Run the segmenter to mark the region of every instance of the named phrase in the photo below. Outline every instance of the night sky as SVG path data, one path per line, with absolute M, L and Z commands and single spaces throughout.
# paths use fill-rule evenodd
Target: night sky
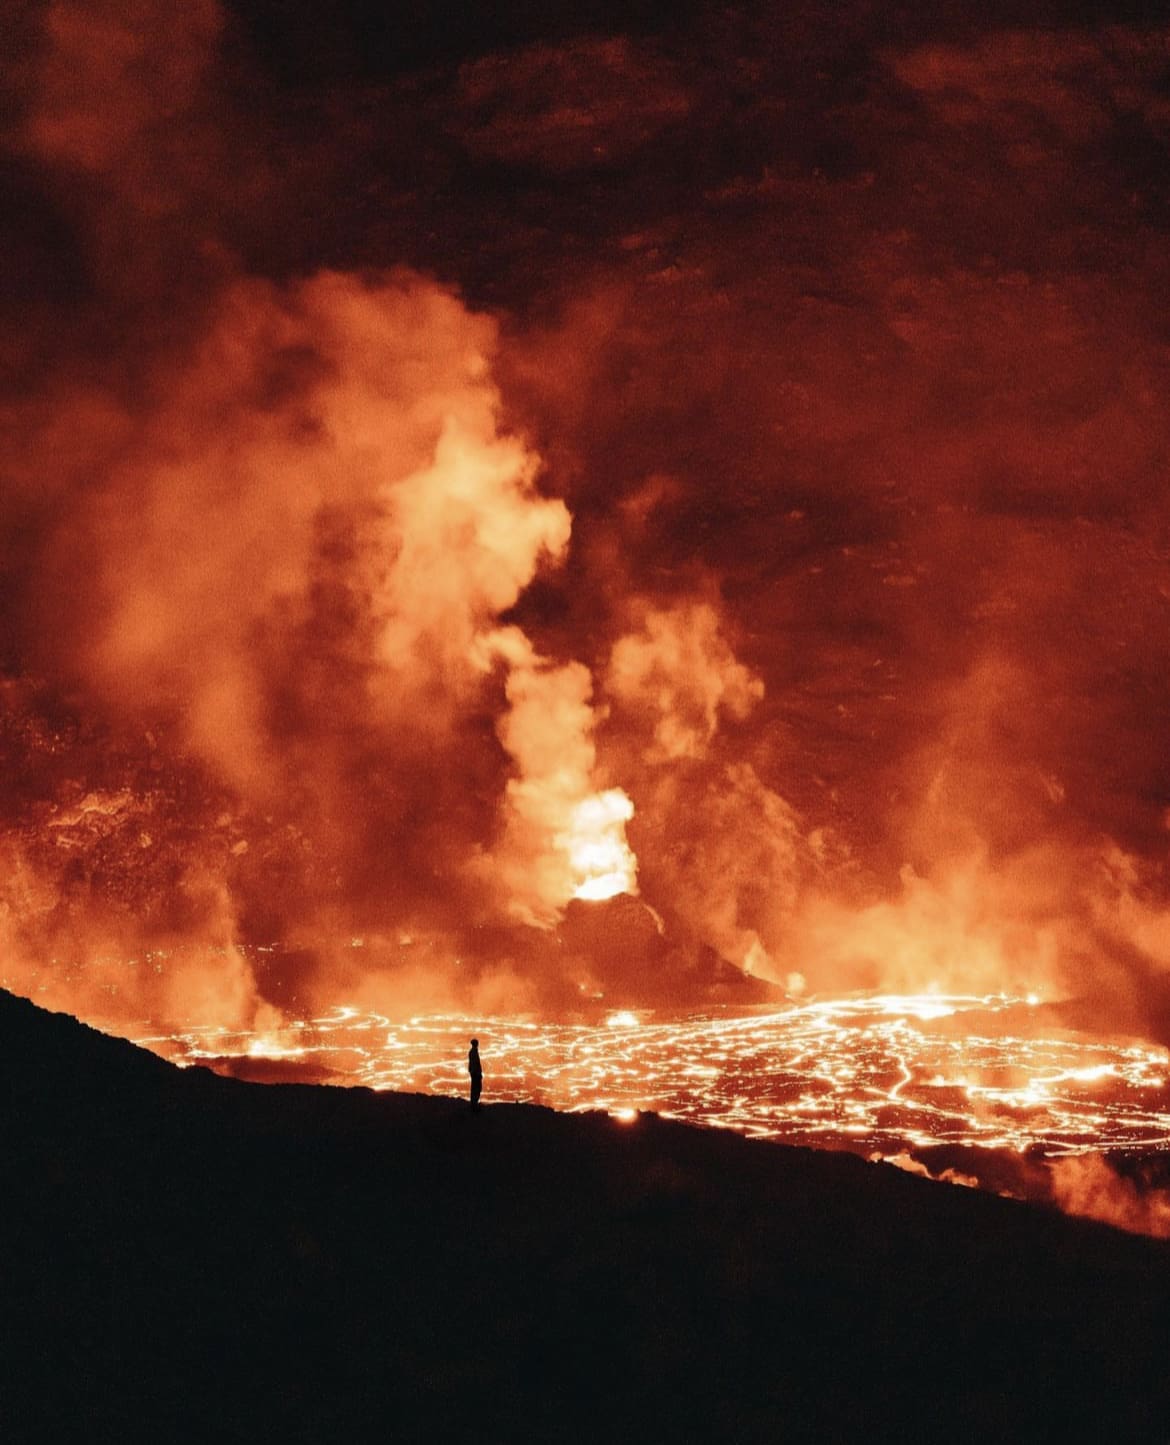
M 1170 1038 L 1169 718 L 1170 714 L 1170 35 L 1119 4 L 673 5 L 499 5 L 470 20 L 457 5 L 160 4 L 155 0 L 6 1 L 0 164 L 0 937 L 3 978 L 75 1012 L 249 1020 L 266 1008 L 351 1002 L 569 1011 L 594 998 L 668 1005 L 858 987 L 1032 989 L 1081 999 L 1095 1024 Z

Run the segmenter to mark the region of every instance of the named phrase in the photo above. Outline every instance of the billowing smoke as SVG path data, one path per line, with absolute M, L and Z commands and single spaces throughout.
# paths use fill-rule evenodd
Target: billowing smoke
M 360 276 L 329 271 L 276 284 L 221 261 L 177 336 L 166 335 L 141 367 L 129 353 L 154 339 L 131 330 L 108 376 L 49 366 L 31 397 L 13 397 L 7 417 L 13 462 L 9 524 L 28 506 L 38 524 L 21 602 L 30 624 L 20 661 L 59 680 L 43 706 L 102 719 L 105 749 L 139 746 L 155 776 L 144 788 L 139 760 L 121 770 L 117 791 L 94 789 L 49 767 L 40 791 L 15 813 L 5 902 L 9 974 L 93 1009 L 99 986 L 121 987 L 131 1008 L 247 1019 L 261 989 L 239 951 L 241 938 L 277 943 L 392 929 L 400 950 L 420 932 L 434 947 L 438 989 L 464 928 L 512 919 L 546 929 L 574 896 L 601 898 L 634 886 L 635 862 L 623 835 L 633 807 L 618 787 L 597 789 L 591 674 L 579 661 L 542 658 L 520 626 L 501 622 L 541 569 L 562 563 L 572 528 L 566 505 L 537 491 L 538 458 L 503 426 L 491 369 L 497 327 L 439 284 L 407 271 Z M 197 113 L 201 72 L 219 28 L 214 10 L 193 16 L 176 52 L 151 9 L 98 11 L 57 4 L 44 11 L 31 100 L 15 144 L 68 173 L 64 190 L 93 173 L 109 182 L 84 198 L 93 253 L 110 265 L 108 226 L 134 207 L 147 230 L 170 198 L 148 138 Z M 137 955 L 146 979 L 109 983 L 99 963 Z M 103 58 L 78 91 L 63 81 L 91 47 Z M 131 851 L 117 879 L 96 858 L 105 845 Z M 121 251 L 118 290 L 133 280 L 141 240 Z M 99 290 L 92 309 L 117 314 L 121 303 Z M 60 732 L 40 742 L 43 755 L 67 750 Z M 60 772 L 95 766 L 81 747 Z M 37 712 L 27 684 L 12 710 Z
M 1160 1238 L 1170 1237 L 1170 1197 L 1165 1190 L 1143 1190 L 1133 1181 L 1113 1171 L 1099 1155 L 1085 1155 L 1056 1160 L 1049 1165 L 1054 1201 L 1065 1212 L 1099 1220 L 1133 1232 Z
M 306 38 L 345 19 L 316 17 L 269 54 L 248 6 L 187 5 L 177 19 L 150 0 L 54 1 L 18 9 L 5 85 L 0 496 L 2 977 L 88 1014 L 251 1018 L 258 1010 L 361 997 L 391 1008 L 457 997 L 491 1007 L 560 1007 L 597 994 L 665 1003 L 855 986 L 1033 988 L 1075 996 L 1096 1025 L 1170 1036 L 1164 721 L 1170 702 L 1167 356 L 1159 303 L 1167 288 L 1167 35 L 1150 31 L 951 22 L 948 6 L 910 6 L 893 36 L 864 7 L 778 19 L 704 6 L 667 35 L 533 33 L 491 50 L 470 30 L 409 61 Z
M 1073 1154 L 1054 1158 L 996 1150 L 964 1151 L 928 1150 L 933 1168 L 906 1151 L 885 1157 L 883 1161 L 912 1174 L 963 1187 L 980 1188 L 1008 1197 L 1043 1203 L 1067 1213 L 1106 1223 L 1120 1229 L 1157 1238 L 1170 1238 L 1170 1193 L 1157 1157 L 1113 1160 L 1098 1153 Z M 962 1152 L 965 1168 L 940 1163 L 950 1152 Z
M 498 427 L 499 397 L 488 376 L 495 328 L 436 285 L 409 274 L 364 280 L 328 273 L 283 288 L 250 280 L 231 283 L 213 299 L 193 352 L 171 361 L 151 400 L 115 417 L 116 454 L 78 448 L 68 517 L 46 546 L 45 574 L 56 582 L 61 631 L 50 643 L 58 665 L 108 717 L 143 730 L 165 724 L 178 751 L 224 791 L 227 819 L 240 814 L 234 857 L 251 848 L 250 829 L 283 831 L 303 852 L 283 890 L 261 906 L 279 937 L 312 924 L 315 905 L 352 914 L 348 932 L 374 922 L 447 929 L 447 908 L 549 925 L 573 896 L 606 896 L 633 884 L 634 865 L 622 829 L 633 809 L 619 789 L 596 791 L 590 673 L 581 663 L 542 660 L 521 628 L 498 624 L 539 570 L 562 559 L 571 534 L 567 508 L 535 491 L 536 458 Z M 253 891 L 277 890 L 277 880 L 240 871 L 239 887 L 224 877 L 217 906 L 241 916 Z M 27 466 L 50 470 L 57 459 L 40 438 L 26 439 Z
M 633 814 L 632 803 L 620 788 L 593 791 L 596 760 L 591 677 L 580 663 L 552 665 L 535 654 L 525 634 L 511 627 L 487 638 L 488 647 L 511 664 L 506 689 L 508 709 L 498 724 L 499 736 L 519 773 L 506 784 L 504 804 L 506 821 L 498 862 L 512 915 L 536 927 L 553 925 L 572 898 L 596 900 L 636 891 L 636 860 L 627 843 L 623 826 Z

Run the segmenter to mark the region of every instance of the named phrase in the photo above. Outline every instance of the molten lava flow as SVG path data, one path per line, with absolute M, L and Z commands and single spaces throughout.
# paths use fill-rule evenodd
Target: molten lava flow
M 276 1060 L 297 1068 L 295 1076 L 412 1092 L 459 1094 L 465 1085 L 461 1050 L 470 1032 L 481 1038 L 490 1099 L 548 1104 L 571 1110 L 602 1110 L 627 1123 L 646 1111 L 783 1142 L 849 1150 L 945 1181 L 1008 1190 L 1148 1234 L 1170 1230 L 1168 1196 L 1122 1179 L 1100 1158 L 1103 1151 L 1141 1161 L 1170 1149 L 1170 1052 L 1142 1045 L 1095 1040 L 1054 1025 L 1044 1006 L 1023 996 L 860 995 L 750 1012 L 719 1011 L 669 1018 L 623 1009 L 604 1015 L 596 1026 L 455 1015 L 422 1016 L 403 1021 L 346 1007 L 261 1036 L 198 1028 L 164 1036 L 142 1030 L 139 1040 L 180 1063 L 202 1062 L 238 1075 Z M 931 1168 L 932 1151 L 950 1155 Z
M 856 1148 L 894 1150 L 943 1143 L 1025 1150 L 1037 1146 L 1060 1156 L 1108 1147 L 1142 1149 L 1170 1146 L 1170 1053 L 1147 1046 L 1104 1042 L 1046 1026 L 1040 1006 L 1004 996 L 875 996 L 816 1001 L 779 1010 L 712 1012 L 668 1019 L 621 1010 L 606 1015 L 602 1027 L 498 1019 L 478 1022 L 495 1098 L 547 1102 L 571 1109 L 631 1106 L 790 1142 L 831 1144 L 848 1138 Z M 343 1008 L 260 1037 L 263 1051 L 304 1056 L 308 1073 L 318 1066 L 370 1087 L 441 1093 L 461 1087 L 458 1042 L 475 1021 L 462 1015 L 421 1016 L 404 1022 Z M 209 1028 L 165 1035 L 140 1031 L 139 1040 L 182 1063 L 238 1056 L 257 1046 L 257 1036 Z

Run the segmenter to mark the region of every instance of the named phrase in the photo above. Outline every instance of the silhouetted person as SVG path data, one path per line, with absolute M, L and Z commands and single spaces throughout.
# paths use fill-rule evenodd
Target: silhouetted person
M 473 1038 L 470 1042 L 470 1048 L 468 1058 L 468 1070 L 470 1077 L 470 1101 L 472 1109 L 478 1109 L 482 1085 L 483 1072 L 478 1050 L 478 1040 Z

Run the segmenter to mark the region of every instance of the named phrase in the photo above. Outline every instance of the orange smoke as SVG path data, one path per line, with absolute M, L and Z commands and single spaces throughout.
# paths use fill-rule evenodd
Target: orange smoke
M 536 656 L 526 636 L 514 627 L 489 635 L 484 642 L 489 654 L 504 659 L 509 668 L 506 685 L 508 710 L 498 724 L 499 737 L 520 773 L 507 782 L 504 803 L 504 833 L 497 856 L 490 861 L 506 887 L 511 914 L 525 923 L 543 928 L 554 924 L 571 898 L 601 899 L 636 890 L 636 861 L 626 842 L 624 827 L 633 814 L 633 805 L 619 788 L 594 791 L 596 750 L 592 735 L 596 721 L 590 701 L 592 685 L 588 670 L 577 662 L 556 666 Z
M 967 1187 L 991 1189 L 1008 1197 L 1029 1199 L 1058 1207 L 1063 1212 L 1101 1222 L 1129 1232 L 1157 1238 L 1170 1238 L 1170 1194 L 1164 1188 L 1148 1187 L 1116 1171 L 1102 1155 L 1090 1152 L 1057 1158 L 1029 1158 L 992 1152 L 968 1154 L 977 1174 L 947 1166 L 936 1172 L 905 1150 L 892 1155 L 873 1154 L 872 1158 L 925 1178 Z
M 424 83 L 395 67 L 356 89 L 313 69 L 295 95 L 235 14 L 202 0 L 176 18 L 153 0 L 58 0 L 22 8 L 4 87 L 8 282 L 0 282 L 0 601 L 1 919 L 9 979 L 85 1010 L 249 1014 L 296 999 L 468 997 L 562 1003 L 607 988 L 666 1005 L 746 977 L 786 988 L 1009 988 L 1076 995 L 1097 1027 L 1170 1032 L 1170 880 L 1166 868 L 1167 555 L 1164 293 L 1164 37 L 1142 32 L 983 32 L 941 45 L 927 5 L 897 49 L 857 13 L 841 33 L 810 13 L 819 82 L 770 18 L 682 38 L 607 36 L 436 60 Z
M 764 682 L 736 660 L 720 629 L 720 620 L 714 607 L 707 603 L 694 603 L 666 611 L 648 609 L 639 630 L 620 637 L 612 648 L 606 682 L 609 694 L 653 720 L 653 737 L 644 754 L 654 764 L 703 756 L 716 732 L 721 712 L 743 720 L 764 694 Z
M 1170 1239 L 1170 1194 L 1163 1190 L 1140 1191 L 1134 1182 L 1119 1175 L 1099 1156 L 1089 1154 L 1051 1161 L 1048 1165 L 1054 1202 L 1065 1212 L 1097 1220 L 1131 1232 Z
M 567 508 L 535 490 L 536 457 L 498 427 L 499 398 L 489 376 L 495 329 L 437 286 L 405 274 L 374 282 L 328 273 L 283 290 L 257 282 L 236 282 L 218 301 L 194 356 L 173 365 L 152 409 L 125 421 L 117 457 L 102 468 L 103 486 L 82 501 L 55 546 L 55 569 L 83 582 L 87 603 L 62 646 L 70 665 L 111 712 L 169 730 L 242 809 L 281 817 L 312 855 L 328 848 L 343 894 L 352 897 L 369 860 L 353 856 L 357 846 L 419 850 L 440 894 L 474 893 L 477 911 L 548 928 L 572 897 L 603 898 L 634 887 L 636 864 L 623 833 L 633 807 L 619 788 L 598 789 L 590 674 L 582 664 L 541 658 L 520 627 L 498 625 L 542 567 L 563 559 L 571 530 Z M 440 777 L 463 736 L 499 803 L 499 837 L 486 805 L 468 819 L 458 777 Z M 504 708 L 496 729 L 516 775 L 506 778 L 477 719 L 491 713 L 496 663 L 503 667 Z M 429 786 L 428 818 L 413 818 L 401 807 L 398 757 L 415 797 Z M 362 753 L 380 776 L 372 797 L 354 793 Z M 397 906 L 410 918 L 414 886 L 402 887 L 399 869 Z M 246 832 L 235 847 L 241 859 L 251 848 Z

